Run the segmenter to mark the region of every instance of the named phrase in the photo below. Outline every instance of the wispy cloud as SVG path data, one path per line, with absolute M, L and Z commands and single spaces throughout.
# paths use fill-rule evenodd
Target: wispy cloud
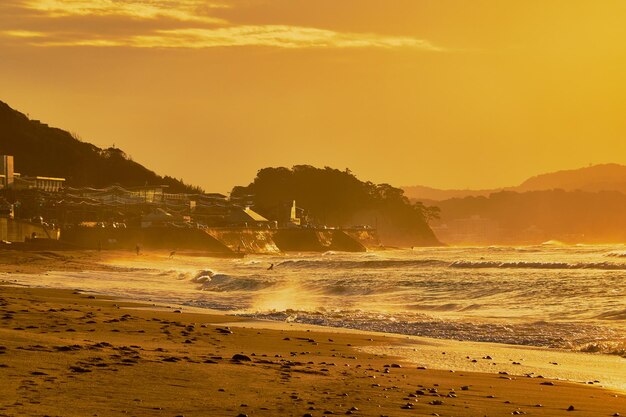
M 48 35 L 44 32 L 40 32 L 27 30 L 9 30 L 1 32 L 0 33 L 2 34 L 9 37 L 20 38 L 44 38 Z
M 226 5 L 199 0 L 181 0 L 177 1 L 167 0 L 59 0 L 26 0 L 24 4 L 26 8 L 44 13 L 51 17 L 84 16 L 125 16 L 138 19 L 147 19 L 168 18 L 190 22 L 219 23 L 226 23 L 221 19 L 215 18 L 206 13 L 212 9 L 228 7 Z
M 238 46 L 261 46 L 293 49 L 298 48 L 397 48 L 401 47 L 435 51 L 442 50 L 423 40 L 407 37 L 394 37 L 371 34 L 343 33 L 327 30 L 294 26 L 272 25 L 261 25 L 259 26 L 237 26 L 213 29 L 188 29 L 158 30 L 151 34 L 112 39 L 105 42 L 101 39 L 65 39 L 61 40 L 47 39 L 40 39 L 38 33 L 35 40 L 37 44 L 44 46 L 122 46 L 144 48 L 204 48 Z
M 233 46 L 267 46 L 285 48 L 356 48 L 373 47 L 382 48 L 405 47 L 434 50 L 438 49 L 426 41 L 407 37 L 394 37 L 371 34 L 344 33 L 321 29 L 295 26 L 277 25 L 260 25 L 258 26 L 238 26 L 214 29 L 194 29 L 162 30 L 153 35 L 139 36 L 132 38 L 133 46 L 144 47 L 180 47 L 199 48 Z
M 216 9 L 230 7 L 224 0 L 18 0 L 26 11 L 46 17 L 46 25 L 39 19 L 31 19 L 28 24 L 21 25 L 17 22 L 11 29 L 0 32 L 0 36 L 33 46 L 75 46 L 157 48 L 186 48 L 193 49 L 223 47 L 246 47 L 257 46 L 289 49 L 306 48 L 377 48 L 381 49 L 404 48 L 428 51 L 441 51 L 442 49 L 425 40 L 413 37 L 366 33 L 359 33 L 294 25 L 262 24 L 239 24 L 215 17 Z M 91 22 L 97 22 L 98 30 L 91 26 Z

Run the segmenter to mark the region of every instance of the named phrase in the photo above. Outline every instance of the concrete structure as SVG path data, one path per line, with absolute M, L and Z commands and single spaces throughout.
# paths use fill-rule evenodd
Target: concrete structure
M 13 186 L 14 180 L 14 160 L 13 156 L 5 155 L 0 155 L 0 176 L 1 184 L 2 188 L 9 188 Z
M 4 198 L 0 198 L 0 218 L 14 219 L 14 205 L 9 203 Z
M 0 240 L 7 242 L 24 242 L 29 239 L 38 238 L 51 239 L 55 240 L 59 238 L 59 233 L 58 229 L 50 229 L 41 224 L 35 224 L 30 222 L 5 218 L 0 218 Z
M 59 192 L 63 187 L 65 182 L 64 178 L 40 176 L 22 176 L 18 173 L 14 172 L 14 157 L 10 155 L 0 155 L 0 188 L 31 189 L 37 189 L 49 192 Z
M 25 177 L 19 176 L 15 178 L 14 184 L 14 188 L 19 189 L 36 189 L 48 192 L 56 192 L 60 191 L 63 187 L 65 183 L 65 178 L 49 177 L 38 176 L 32 177 Z
M 295 225 L 300 225 L 301 223 L 300 219 L 297 215 L 297 209 L 296 202 L 294 199 L 290 210 L 290 220 L 289 218 L 290 223 L 294 224 Z

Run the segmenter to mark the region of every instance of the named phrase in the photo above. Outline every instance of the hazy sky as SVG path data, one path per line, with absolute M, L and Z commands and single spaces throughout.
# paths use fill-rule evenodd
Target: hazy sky
M 384 0 L 0 0 L 0 99 L 42 121 L 78 133 L 83 139 L 102 147 L 114 144 L 159 173 L 181 177 L 210 191 L 228 191 L 234 184 L 247 184 L 261 167 L 302 164 L 349 168 L 363 179 L 400 185 L 419 184 L 450 188 L 514 185 L 532 174 L 605 162 L 626 163 L 626 1 Z

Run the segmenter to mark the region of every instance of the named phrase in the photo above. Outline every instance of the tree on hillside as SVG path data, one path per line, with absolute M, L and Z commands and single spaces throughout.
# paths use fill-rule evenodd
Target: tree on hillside
M 319 168 L 308 165 L 296 165 L 290 169 L 283 167 L 261 169 L 252 183 L 247 186 L 234 187 L 231 194 L 232 198 L 243 198 L 250 195 L 255 209 L 268 218 L 281 221 L 281 209 L 296 199 L 298 206 L 305 210 L 310 223 L 340 226 L 363 225 L 378 226 L 381 234 L 401 244 L 434 244 L 438 242 L 426 222 L 437 212 L 432 208 L 427 208 L 420 204 L 412 205 L 402 190 L 387 184 L 377 184 L 361 181 L 348 170 L 343 171 L 329 167 Z

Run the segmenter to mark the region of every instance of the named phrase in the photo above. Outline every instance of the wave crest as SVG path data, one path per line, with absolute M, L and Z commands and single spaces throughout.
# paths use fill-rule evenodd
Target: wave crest
M 217 273 L 210 271 L 212 275 L 201 275 L 194 278 L 194 281 L 201 284 L 200 290 L 204 291 L 219 292 L 252 291 L 259 291 L 274 286 L 277 281 L 260 276 L 252 276 L 240 277 Z
M 529 262 L 525 261 L 513 262 L 485 261 L 456 261 L 449 265 L 451 268 L 488 268 L 511 269 L 515 268 L 524 269 L 586 269 L 609 270 L 626 270 L 626 264 L 621 263 L 601 262 L 568 263 L 562 262 Z
M 414 267 L 445 266 L 450 263 L 435 259 L 405 260 L 304 260 L 287 260 L 280 263 L 280 267 L 296 269 L 376 269 L 391 268 Z

